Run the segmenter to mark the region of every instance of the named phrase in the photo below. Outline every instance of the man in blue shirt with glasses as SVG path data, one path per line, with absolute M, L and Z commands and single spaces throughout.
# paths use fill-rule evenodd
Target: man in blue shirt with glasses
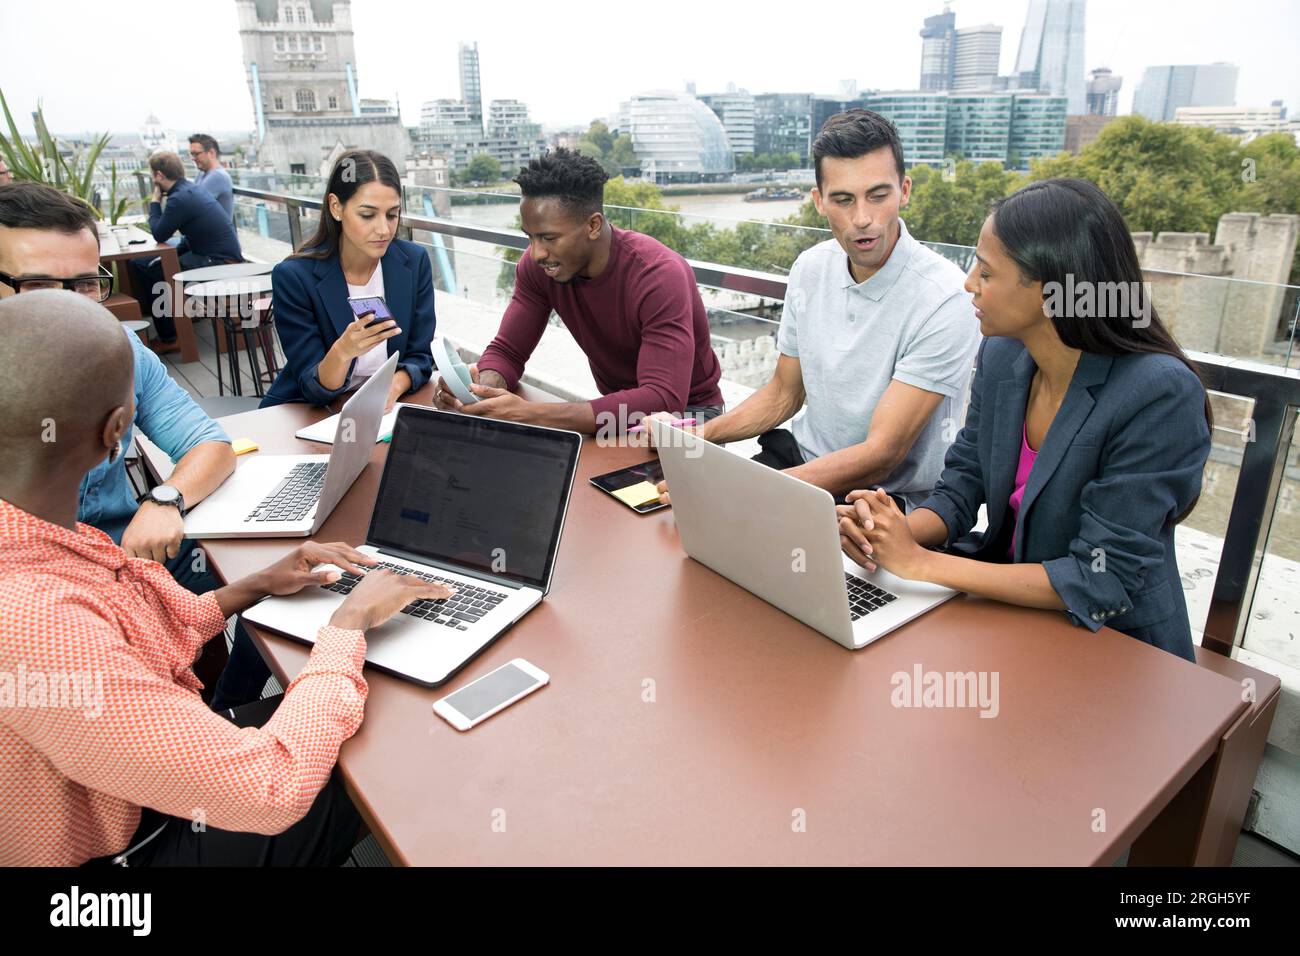
M 206 566 L 206 554 L 183 536 L 183 512 L 213 492 L 236 468 L 229 437 L 167 373 L 160 359 L 124 328 L 133 348 L 135 417 L 121 447 L 129 447 L 135 428 L 169 455 L 175 466 L 170 479 L 138 500 L 131 488 L 121 448 L 90 472 L 81 484 L 78 520 L 106 532 L 130 555 L 163 563 L 180 584 L 199 594 L 221 586 Z M 28 182 L 0 186 L 0 297 L 47 288 L 68 288 L 103 303 L 112 290 L 112 276 L 100 265 L 95 216 L 89 207 L 46 185 Z M 212 705 L 220 710 L 257 699 L 270 673 L 240 623 L 231 660 L 214 693 Z M 50 388 L 76 387 L 76 370 L 64 382 L 50 382 Z

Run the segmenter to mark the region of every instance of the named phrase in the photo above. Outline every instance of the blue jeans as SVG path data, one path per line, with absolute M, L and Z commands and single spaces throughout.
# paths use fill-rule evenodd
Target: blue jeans
M 210 705 L 213 710 L 221 711 L 258 700 L 271 673 L 241 621 L 237 619 L 235 638 L 227 663 L 218 680 Z M 194 570 L 193 553 L 199 547 L 197 543 L 187 538 L 182 541 L 177 556 L 166 561 L 165 565 L 177 582 L 194 593 L 201 594 L 217 589 L 222 585 L 209 570 L 198 571 Z

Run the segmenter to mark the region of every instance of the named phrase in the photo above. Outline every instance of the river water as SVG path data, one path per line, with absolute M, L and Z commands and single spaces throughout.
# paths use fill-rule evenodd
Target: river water
M 716 194 L 712 195 L 672 195 L 664 197 L 664 205 L 677 208 L 689 223 L 708 221 L 720 227 L 733 226 L 737 221 L 748 220 L 767 222 L 782 220 L 798 212 L 802 201 L 782 200 L 763 202 L 745 202 L 742 194 Z M 490 227 L 510 228 L 517 213 L 517 203 L 504 202 L 497 205 L 454 206 L 453 218 L 475 223 Z

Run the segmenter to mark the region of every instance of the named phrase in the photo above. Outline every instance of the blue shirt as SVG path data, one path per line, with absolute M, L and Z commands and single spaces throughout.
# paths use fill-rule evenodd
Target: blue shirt
M 135 334 L 124 330 L 133 347 L 135 416 L 122 441 L 124 450 L 129 448 L 136 427 L 175 462 L 201 443 L 214 441 L 230 443 L 230 438 L 218 424 L 207 416 L 167 373 L 161 360 L 141 343 Z M 105 459 L 89 472 L 81 484 L 78 520 L 99 528 L 119 543 L 123 532 L 135 515 L 138 505 L 126 473 L 124 454 L 111 464 Z
M 165 209 L 160 203 L 151 202 L 149 208 L 149 227 L 156 241 L 165 243 L 175 232 L 180 232 L 183 238 L 178 250 L 235 262 L 243 260 L 234 225 L 230 217 L 207 190 L 198 188 L 189 180 L 179 180 L 167 193 L 168 200 Z
M 196 175 L 193 181 L 196 186 L 201 186 L 215 198 L 229 217 L 233 215 L 233 183 L 225 167 L 218 167 L 206 172 L 200 170 Z

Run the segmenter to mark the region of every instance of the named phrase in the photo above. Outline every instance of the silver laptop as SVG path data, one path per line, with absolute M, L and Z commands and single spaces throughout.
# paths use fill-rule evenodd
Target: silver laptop
M 367 632 L 367 662 L 375 667 L 428 686 L 440 685 L 543 599 L 549 590 L 579 456 L 581 436 L 573 432 L 406 406 L 399 413 L 365 544 L 358 549 L 391 570 L 447 584 L 458 591 L 450 600 L 413 602 L 384 624 Z M 309 643 L 360 579 L 346 573 L 336 584 L 262 601 L 243 614 L 247 620 Z
M 958 592 L 928 583 L 905 581 L 882 569 L 869 573 L 842 553 L 833 498 L 827 491 L 743 457 L 654 419 L 650 424 L 669 491 L 683 549 L 691 557 L 847 648 L 859 649 L 954 596 Z
M 364 469 L 373 452 L 398 356 L 397 352 L 349 398 L 339 416 L 330 455 L 258 455 L 241 462 L 233 473 L 215 492 L 188 512 L 185 518 L 185 535 L 199 540 L 208 538 L 309 536 L 317 530 Z

